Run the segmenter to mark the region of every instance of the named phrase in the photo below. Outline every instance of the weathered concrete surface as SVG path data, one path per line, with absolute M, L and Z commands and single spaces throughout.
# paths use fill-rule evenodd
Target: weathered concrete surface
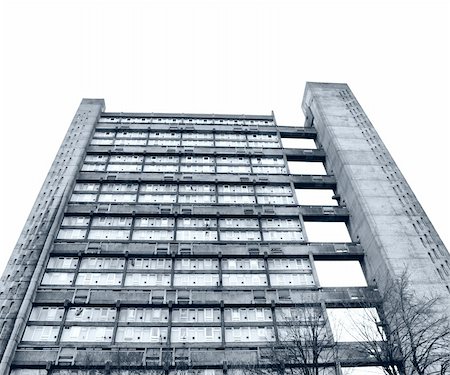
M 302 107 L 307 117 L 306 124 L 316 128 L 319 141 L 327 153 L 326 166 L 328 172 L 336 176 L 338 191 L 350 211 L 350 233 L 354 241 L 359 240 L 366 252 L 366 267 L 369 281 L 375 280 L 382 289 L 385 276 L 399 277 L 406 269 L 410 276 L 411 287 L 420 295 L 441 295 L 442 311 L 450 310 L 450 281 L 449 272 L 450 255 L 429 220 L 377 133 L 349 88 L 346 84 L 307 83 Z
M 67 203 L 70 191 L 84 158 L 85 151 L 93 133 L 97 120 L 104 109 L 105 104 L 103 99 L 83 99 L 60 147 L 28 218 L 0 281 L 0 327 L 2 327 L 0 335 L 0 352 L 1 366 L 11 361 L 11 353 L 5 353 L 6 347 L 18 342 L 24 327 L 22 315 L 31 309 L 30 296 L 36 293 L 32 285 L 40 276 L 40 271 L 37 267 L 47 255 L 52 240 L 52 236 L 59 224 L 57 214 Z

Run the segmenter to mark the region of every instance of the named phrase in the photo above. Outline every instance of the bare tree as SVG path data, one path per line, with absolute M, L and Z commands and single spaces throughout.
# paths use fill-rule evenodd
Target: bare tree
M 263 355 L 267 360 L 259 364 L 250 368 L 250 372 L 264 375 L 275 374 L 309 375 L 323 375 L 327 373 L 326 365 L 335 362 L 335 346 L 328 331 L 326 318 L 320 306 L 312 307 L 299 307 L 284 309 L 283 313 L 277 317 L 278 337 L 278 341 L 268 348 Z
M 450 374 L 450 328 L 448 316 L 438 313 L 437 308 L 440 302 L 440 297 L 419 297 L 411 290 L 407 273 L 405 272 L 396 280 L 389 283 L 381 297 L 380 316 L 368 308 L 365 322 L 359 322 L 352 327 L 362 340 L 358 340 L 357 347 L 360 352 L 370 355 L 381 366 L 387 375 L 427 375 L 434 374 L 439 375 Z

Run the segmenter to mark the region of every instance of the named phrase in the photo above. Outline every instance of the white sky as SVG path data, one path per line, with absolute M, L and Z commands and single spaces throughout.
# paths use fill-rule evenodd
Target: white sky
M 274 110 L 279 124 L 304 124 L 300 106 L 305 81 L 344 82 L 348 83 L 383 139 L 444 241 L 449 245 L 449 152 L 450 54 L 449 9 L 447 1 L 360 1 L 281 1 L 170 1 L 69 1 L 37 1 L 3 0 L 0 4 L 0 108 L 2 124 L 1 171 L 0 270 L 4 267 L 63 137 L 82 97 L 105 98 L 108 111 L 229 113 L 268 114 Z

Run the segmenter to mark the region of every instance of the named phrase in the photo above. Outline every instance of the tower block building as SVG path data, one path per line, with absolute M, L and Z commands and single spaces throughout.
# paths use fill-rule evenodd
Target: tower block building
M 337 315 L 377 307 L 388 279 L 396 279 L 409 270 L 411 287 L 421 296 L 432 291 L 441 297 L 442 312 L 450 305 L 450 255 L 353 94 L 346 84 L 307 83 L 302 105 L 306 120 L 304 128 L 278 125 L 274 115 L 227 115 L 148 113 L 107 113 L 103 99 L 83 99 L 52 165 L 2 277 L 0 288 L 0 374 L 26 375 L 157 374 L 171 375 L 180 372 L 210 375 L 242 374 L 248 367 L 271 366 L 267 348 L 288 341 L 290 322 L 299 319 L 296 310 L 319 310 L 327 339 L 347 349 L 335 351 L 321 360 L 321 375 L 343 375 L 360 366 L 369 373 L 379 368 L 374 359 L 352 351 L 352 340 L 338 337 L 331 324 Z

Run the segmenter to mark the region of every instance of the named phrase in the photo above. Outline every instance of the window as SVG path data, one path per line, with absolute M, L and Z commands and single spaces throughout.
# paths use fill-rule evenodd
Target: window
M 88 236 L 88 239 L 93 240 L 128 240 L 129 238 L 130 231 L 128 230 L 115 230 L 95 229 L 91 229 Z
M 99 190 L 100 184 L 96 183 L 76 183 L 75 188 L 74 186 L 74 191 L 92 192 L 96 192 Z
M 105 171 L 106 164 L 83 164 L 82 168 L 81 169 L 82 172 L 101 172 Z
M 149 240 L 153 240 L 157 241 L 159 240 L 163 241 L 172 240 L 174 239 L 174 234 L 173 230 L 134 230 L 133 232 L 132 239 L 137 241 L 142 240 L 146 241 Z
M 290 270 L 309 271 L 311 270 L 311 266 L 308 258 L 299 258 L 295 259 L 281 258 L 271 258 L 268 260 L 269 270 Z
M 55 342 L 57 338 L 59 330 L 59 326 L 27 326 L 24 333 L 22 340 L 23 341 L 48 342 Z
M 262 148 L 277 148 L 279 147 L 279 143 L 277 141 L 275 142 L 257 142 L 249 141 L 249 147 Z
M 171 335 L 171 341 L 175 343 L 190 342 L 212 342 L 221 343 L 221 327 L 173 327 Z
M 200 323 L 216 322 L 220 323 L 220 309 L 207 308 L 201 309 L 202 308 L 193 309 L 183 308 L 181 309 L 174 309 L 172 318 L 174 322 L 181 323 L 185 322 Z
M 226 258 L 222 260 L 222 266 L 224 270 L 263 270 L 265 269 L 264 260 L 262 259 L 226 259 Z
M 75 203 L 91 203 L 96 201 L 96 194 L 80 194 L 75 193 L 71 195 L 70 202 Z
M 209 258 L 203 259 L 196 259 L 185 258 L 181 259 L 177 259 L 175 265 L 175 270 L 218 270 L 218 260 Z
M 186 133 L 182 133 L 182 139 L 185 140 L 212 140 L 213 138 L 213 134 L 211 133 L 188 133 L 184 132 Z
M 150 132 L 149 134 L 149 138 L 152 139 L 180 139 L 181 135 L 180 133 L 172 132 Z
M 129 273 L 126 277 L 125 282 L 125 286 L 170 286 L 170 278 L 171 280 L 170 274 L 153 274 L 133 273 Z
M 74 308 L 69 308 L 66 320 L 68 322 L 114 322 L 116 317 L 116 308 L 98 307 L 72 307 Z
M 141 164 L 108 164 L 108 165 L 106 169 L 108 172 L 141 172 L 142 168 Z
M 177 192 L 177 185 L 163 184 L 142 184 L 141 187 L 141 192 L 150 193 L 158 192 L 161 193 L 173 193 Z
M 312 275 L 313 274 L 288 274 L 270 274 L 271 286 L 287 286 L 292 287 L 313 286 L 314 282 Z
M 89 257 L 85 257 L 81 260 L 80 269 L 110 269 L 119 270 L 124 269 L 125 260 L 122 258 L 103 258 Z
M 136 195 L 134 194 L 100 194 L 98 200 L 99 202 L 106 203 L 131 203 L 136 201 Z
M 108 159 L 108 155 L 86 155 L 85 160 L 86 163 L 106 163 Z
M 251 342 L 270 342 L 275 340 L 274 332 L 272 327 L 236 327 L 232 328 L 226 328 L 225 335 L 225 339 L 227 343 L 240 342 L 246 343 Z
M 217 231 L 192 230 L 178 230 L 176 235 L 176 239 L 182 241 L 216 241 L 217 239 Z
M 263 321 L 272 322 L 272 314 L 271 309 L 265 308 L 228 308 L 224 310 L 225 318 L 225 322 L 259 322 Z
M 254 166 L 253 168 L 253 172 L 257 174 L 287 174 L 287 170 L 285 167 L 265 166 Z
M 167 173 L 174 172 L 178 172 L 178 165 L 170 164 L 158 164 L 154 165 L 144 165 L 143 170 L 145 172 L 158 172 Z
M 259 228 L 259 226 L 258 219 L 244 218 L 246 219 L 236 218 L 226 218 L 224 219 L 219 219 L 219 224 L 220 228 L 241 228 L 239 229 L 248 228 Z
M 182 184 L 180 185 L 179 186 L 179 192 L 182 193 L 210 193 L 215 192 L 215 186 L 213 185 L 197 184 L 199 185 L 189 184 Z
M 69 227 L 67 226 L 74 227 L 87 227 L 89 223 L 89 217 L 71 216 L 67 216 L 63 218 L 62 226 L 63 226 Z
M 169 228 L 174 227 L 175 222 L 173 218 L 159 217 L 139 217 L 141 218 L 136 218 L 135 223 L 135 227 L 146 227 L 144 228 L 153 227 L 158 227 Z
M 147 143 L 148 142 L 144 139 L 118 139 L 114 141 L 114 145 L 119 146 L 145 146 Z
M 168 309 L 148 308 L 122 308 L 120 312 L 120 317 L 119 322 L 135 323 L 133 322 L 139 323 L 168 322 Z
M 179 140 L 159 139 L 149 139 L 148 141 L 148 145 L 151 146 L 178 146 L 180 145 L 180 141 Z
M 247 147 L 247 142 L 245 141 L 226 141 L 216 140 L 215 145 L 217 147 Z
M 272 196 L 268 195 L 266 196 L 257 196 L 258 204 L 282 205 L 291 205 L 295 204 L 294 198 L 289 196 Z
M 174 286 L 219 286 L 219 274 L 174 274 Z
M 207 204 L 216 203 L 216 199 L 215 195 L 201 195 L 191 194 L 189 195 L 179 195 L 178 198 L 178 202 L 181 203 L 196 203 Z
M 117 286 L 122 284 L 122 273 L 97 273 L 79 272 L 75 285 L 86 285 Z
M 293 320 L 307 323 L 308 321 L 318 322 L 325 322 L 324 315 L 321 307 L 317 306 L 318 307 L 288 307 L 276 308 L 276 316 L 278 322 L 289 321 L 293 321 Z
M 221 133 L 215 135 L 216 142 L 216 144 L 218 140 L 229 141 L 245 141 L 246 139 L 245 134 L 233 134 Z
M 61 342 L 92 342 L 107 343 L 111 342 L 113 331 L 113 327 L 106 327 L 72 326 L 64 327 L 63 332 L 61 338 Z
M 60 307 L 47 307 L 35 306 L 32 310 L 29 319 L 29 321 L 61 321 L 63 317 L 64 312 L 64 308 Z
M 202 147 L 212 147 L 214 144 L 212 140 L 183 140 L 182 142 L 182 146 L 186 146 L 191 147 L 189 146 Z
M 246 195 L 248 196 L 236 195 L 222 195 L 218 197 L 218 202 L 224 204 L 254 204 L 256 203 L 255 198 L 254 196 Z
M 235 165 L 237 166 L 218 165 L 217 168 L 217 173 L 223 173 L 242 174 L 246 174 L 251 173 L 251 170 L 249 166 L 243 166 Z
M 222 275 L 223 285 L 226 286 L 263 286 L 267 285 L 266 275 L 261 273 L 262 274 L 231 274 L 225 273 Z
M 272 218 L 274 219 L 262 219 L 261 222 L 261 226 L 263 229 L 276 228 L 284 229 L 293 228 L 301 228 L 300 222 L 299 219 L 293 218 L 282 219 L 276 218 Z
M 139 203 L 175 203 L 176 201 L 176 196 L 175 194 L 171 195 L 167 194 L 159 194 L 155 195 L 147 194 L 140 194 L 138 198 Z
M 220 239 L 223 241 L 259 241 L 261 240 L 261 236 L 259 231 L 252 231 L 249 230 L 245 231 L 221 231 L 220 234 Z
M 71 285 L 74 277 L 74 273 L 53 272 L 46 272 L 43 277 L 41 284 L 42 285 Z
M 247 185 L 218 185 L 218 190 L 220 194 L 236 193 L 239 194 L 253 194 L 254 190 L 253 186 Z
M 132 218 L 130 217 L 117 217 L 97 216 L 99 217 L 94 217 L 92 221 L 92 226 L 95 227 L 130 227 L 132 222 Z
M 281 195 L 287 195 L 292 196 L 292 191 L 290 186 L 288 185 L 259 185 L 261 186 L 256 186 L 256 193 L 259 195 L 263 194 L 266 195 L 266 194 L 278 196 Z
M 262 232 L 263 236 L 263 240 L 266 241 L 303 241 L 304 239 L 301 231 L 264 231 Z
M 187 173 L 214 173 L 214 166 L 210 165 L 181 165 L 180 168 L 180 172 Z
M 208 164 L 213 165 L 214 163 L 214 157 L 206 156 L 185 156 L 181 158 L 181 163 L 184 164 L 190 165 L 197 164 Z
M 59 233 L 58 234 L 57 239 L 62 240 L 80 240 L 85 238 L 86 234 L 86 230 L 82 229 L 60 229 Z
M 246 136 L 249 141 L 253 141 L 272 142 L 278 142 L 278 138 L 277 134 L 250 134 Z
M 126 131 L 128 132 L 118 132 L 117 134 L 117 138 L 138 138 L 143 139 L 147 138 L 147 132 L 138 132 L 134 131 L 130 132 Z
M 130 258 L 128 262 L 128 270 L 144 270 L 148 269 L 155 270 L 170 270 L 172 267 L 172 259 L 156 258 Z
M 143 156 L 135 155 L 112 155 L 109 160 L 110 163 L 122 163 L 137 164 L 141 164 L 143 161 Z
M 51 257 L 48 262 L 47 269 L 51 268 L 62 269 L 76 269 L 78 262 L 78 258 L 70 257 Z
M 284 167 L 285 165 L 284 159 L 279 157 L 275 157 L 271 158 L 267 157 L 251 157 L 251 162 L 253 166 L 279 166 Z

